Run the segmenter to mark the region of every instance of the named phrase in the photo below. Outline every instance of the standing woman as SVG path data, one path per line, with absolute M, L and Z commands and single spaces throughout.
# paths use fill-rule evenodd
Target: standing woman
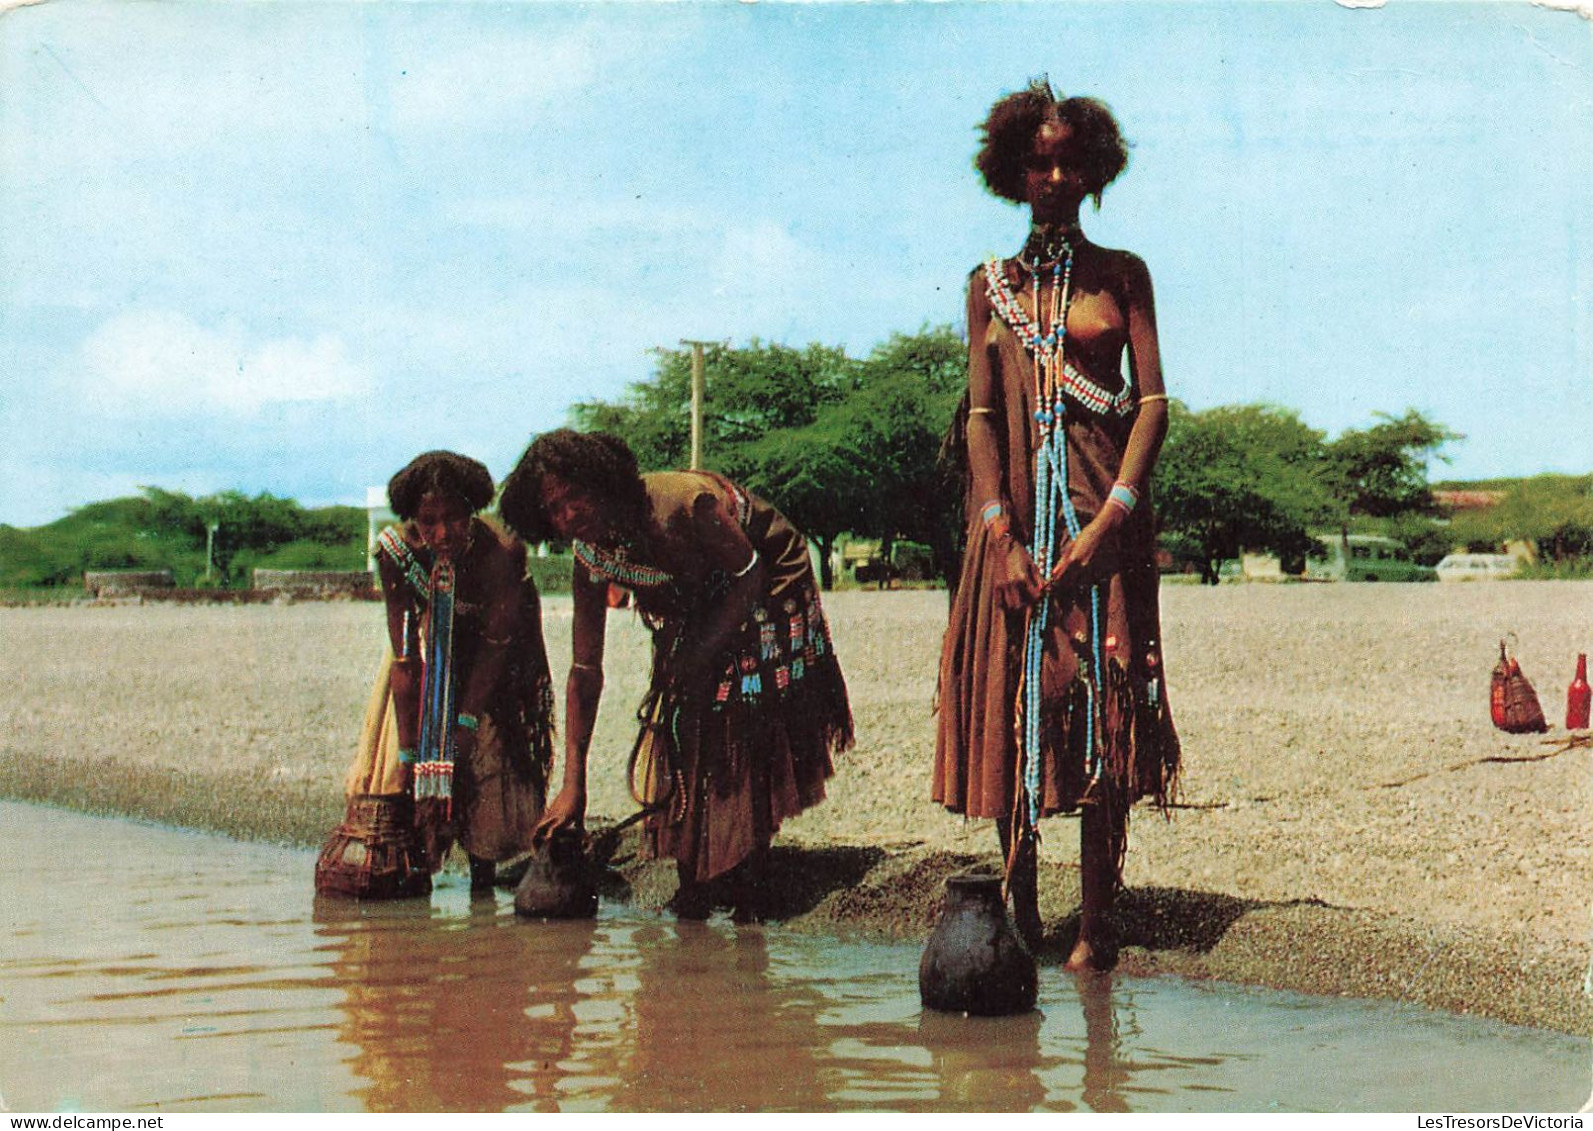
M 967 545 L 942 652 L 934 798 L 955 812 L 996 819 L 1016 921 L 1030 941 L 1040 940 L 1036 852 L 1039 817 L 1081 810 L 1081 898 L 1079 936 L 1066 964 L 1071 968 L 1105 967 L 1112 960 L 1104 922 L 1120 885 L 1130 805 L 1144 796 L 1165 804 L 1178 767 L 1180 749 L 1167 704 L 1160 644 L 1155 532 L 1147 490 L 1168 419 L 1149 272 L 1136 255 L 1091 244 L 1078 225 L 1082 200 L 1099 196 L 1127 164 L 1127 148 L 1108 106 L 1092 98 L 1057 99 L 1043 80 L 997 101 L 986 120 L 977 165 L 990 192 L 1030 208 L 1031 231 L 1016 257 L 990 259 L 972 273 L 968 292 Z
M 585 820 L 587 754 L 603 685 L 605 626 L 611 585 L 627 589 L 654 636 L 652 673 L 638 748 L 652 754 L 661 791 L 638 790 L 640 798 L 656 805 L 647 824 L 655 852 L 675 858 L 680 886 L 673 906 L 681 916 L 703 917 L 714 904 L 708 883 L 726 876 L 737 917 L 759 918 L 765 851 L 782 821 L 823 800 L 834 753 L 852 745 L 852 724 L 844 681 L 833 650 L 803 536 L 774 508 L 718 474 L 692 471 L 639 474 L 636 459 L 621 439 L 560 429 L 537 438 L 505 481 L 499 508 L 507 523 L 529 542 L 567 540 L 575 551 L 573 661 L 568 680 L 563 785 L 539 823 L 538 838 Z
M 349 794 L 413 794 L 416 822 L 434 872 L 456 839 L 468 854 L 472 892 L 490 892 L 496 864 L 528 850 L 542 809 L 552 744 L 552 692 L 542 633 L 538 593 L 527 572 L 524 544 L 477 516 L 495 494 L 491 475 L 480 462 L 451 452 L 435 451 L 421 454 L 390 480 L 389 505 L 402 524 L 385 529 L 377 539 L 376 558 L 386 609 L 390 647 L 371 700 L 359 754 L 347 780 Z

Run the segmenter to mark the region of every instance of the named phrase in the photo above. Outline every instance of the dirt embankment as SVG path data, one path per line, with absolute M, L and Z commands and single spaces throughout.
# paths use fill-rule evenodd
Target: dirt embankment
M 1593 1032 L 1582 984 L 1590 939 L 1589 750 L 1555 727 L 1547 736 L 1504 736 L 1487 722 L 1487 681 L 1500 636 L 1512 632 L 1552 722 L 1559 722 L 1576 653 L 1593 649 L 1593 582 L 1471 585 L 1165 587 L 1164 611 L 1170 695 L 1186 751 L 1180 805 L 1167 817 L 1136 811 L 1118 919 L 1121 969 L 1215 977 L 1315 992 L 1387 997 L 1571 1032 Z M 342 814 L 341 785 L 381 643 L 381 615 L 368 603 L 200 607 L 177 605 L 1 609 L 0 794 L 298 844 L 316 845 Z M 961 821 L 927 801 L 935 664 L 945 613 L 944 594 L 845 592 L 825 599 L 856 713 L 858 748 L 843 759 L 826 803 L 785 825 L 773 860 L 789 926 L 915 934 L 926 931 L 943 877 L 970 864 L 996 865 L 989 823 Z M 591 816 L 594 828 L 633 812 L 622 776 L 646 666 L 647 634 L 629 613 L 611 618 L 608 683 L 593 750 Z M 1042 828 L 1048 959 L 1066 952 L 1077 898 L 1076 824 L 1058 818 Z M 669 896 L 669 870 L 636 860 L 634 840 L 622 840 L 616 859 L 631 899 L 656 904 Z M 548 598 L 545 612 L 556 681 L 568 669 L 569 599 Z

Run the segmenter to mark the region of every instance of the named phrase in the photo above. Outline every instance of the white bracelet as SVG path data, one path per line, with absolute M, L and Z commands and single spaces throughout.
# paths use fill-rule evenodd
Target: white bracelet
M 759 561 L 759 555 L 756 549 L 754 549 L 752 556 L 747 565 L 740 570 L 731 575 L 735 578 L 741 578 L 747 575 Z

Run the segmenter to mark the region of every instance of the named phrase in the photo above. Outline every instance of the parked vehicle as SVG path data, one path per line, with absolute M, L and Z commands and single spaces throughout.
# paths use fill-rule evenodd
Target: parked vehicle
M 1514 576 L 1519 570 L 1522 561 L 1514 555 L 1489 553 L 1455 553 L 1446 556 L 1435 566 L 1438 579 L 1445 582 L 1462 581 L 1494 580 Z
M 1351 534 L 1346 537 L 1322 536 L 1318 538 L 1323 553 L 1308 557 L 1305 574 L 1306 579 L 1340 581 L 1435 581 L 1438 575 L 1433 567 L 1422 565 L 1414 561 L 1406 547 L 1395 539 L 1380 536 Z

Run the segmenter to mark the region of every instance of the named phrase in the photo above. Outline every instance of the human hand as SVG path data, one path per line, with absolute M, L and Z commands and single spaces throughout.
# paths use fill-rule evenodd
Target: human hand
M 1098 554 L 1114 533 L 1117 523 L 1115 507 L 1107 507 L 1080 531 L 1079 535 L 1066 544 L 1046 583 L 1046 589 L 1065 588 L 1082 584 Z
M 994 585 L 998 604 L 1007 611 L 1017 611 L 1030 607 L 1038 600 L 1042 590 L 1040 571 L 1027 550 L 1017 539 L 1004 532 L 995 536 L 997 540 L 996 556 L 999 574 Z
M 566 787 L 547 806 L 533 833 L 533 843 L 539 846 L 547 841 L 558 830 L 564 828 L 582 829 L 586 802 L 585 792 Z

